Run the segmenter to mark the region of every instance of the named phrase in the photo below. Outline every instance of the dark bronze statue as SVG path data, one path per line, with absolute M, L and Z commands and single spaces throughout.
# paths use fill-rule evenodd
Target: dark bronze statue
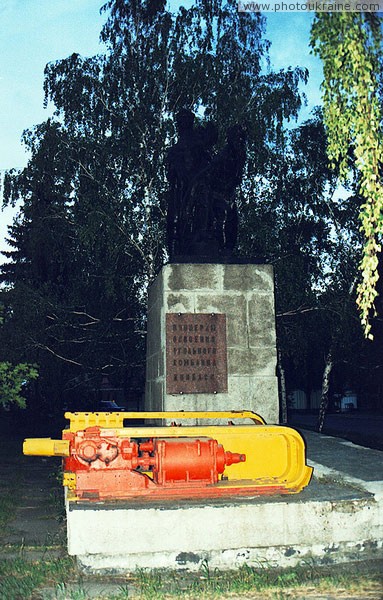
M 194 127 L 194 113 L 183 109 L 177 116 L 176 122 L 179 141 L 169 149 L 167 160 L 167 169 L 170 186 L 169 193 L 167 219 L 167 242 L 171 261 L 179 257 L 201 257 L 219 259 L 231 255 L 237 239 L 237 211 L 235 201 L 235 190 L 241 181 L 246 155 L 244 130 L 239 126 L 231 127 L 227 134 L 227 143 L 220 153 L 213 155 L 213 148 L 218 139 L 217 128 L 211 122 L 204 126 Z

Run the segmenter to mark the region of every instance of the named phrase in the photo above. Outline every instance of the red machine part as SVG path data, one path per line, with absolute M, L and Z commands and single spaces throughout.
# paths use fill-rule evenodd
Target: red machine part
M 71 455 L 64 462 L 65 471 L 76 472 L 76 493 L 79 497 L 94 498 L 119 497 L 152 488 L 205 487 L 218 482 L 219 475 L 223 473 L 226 466 L 247 460 L 244 454 L 227 452 L 216 440 L 209 438 L 156 438 L 146 441 L 140 442 L 127 438 L 101 436 L 100 428 L 94 427 L 74 433 L 67 432 L 64 437 L 70 440 Z
M 219 474 L 223 473 L 226 466 L 244 461 L 246 456 L 237 453 L 225 452 L 224 448 L 216 440 L 209 438 L 205 439 L 191 438 L 177 439 L 172 438 L 168 439 L 153 439 L 153 451 L 156 458 L 156 463 L 153 469 L 153 478 L 156 483 L 163 485 L 174 483 L 198 481 L 200 483 L 212 484 L 217 483 Z

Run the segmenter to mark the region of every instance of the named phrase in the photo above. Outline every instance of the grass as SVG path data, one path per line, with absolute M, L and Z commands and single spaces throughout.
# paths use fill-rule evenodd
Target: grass
M 245 564 L 238 569 L 230 571 L 222 571 L 210 568 L 206 561 L 198 572 L 140 569 L 131 574 L 115 576 L 88 576 L 78 572 L 74 559 L 67 556 L 59 558 L 49 558 L 49 548 L 46 548 L 46 558 L 31 560 L 26 557 L 21 547 L 16 558 L 0 559 L 0 600 L 104 600 L 171 600 L 177 598 L 189 600 L 228 598 L 252 598 L 256 600 L 288 600 L 298 597 L 310 598 L 319 594 L 355 593 L 361 598 L 382 598 L 382 561 L 363 563 L 352 565 L 337 565 L 322 567 L 308 564 L 304 566 L 286 570 L 279 570 L 265 566 L 249 566 Z
M 138 569 L 135 573 L 110 577 L 102 576 L 88 576 L 78 572 L 75 561 L 71 557 L 50 558 L 50 548 L 46 547 L 42 559 L 32 560 L 23 554 L 25 549 L 19 548 L 19 555 L 15 558 L 0 559 L 0 600 L 87 600 L 91 598 L 99 600 L 163 600 L 178 598 L 189 600 L 228 598 L 246 598 L 278 600 L 286 600 L 299 596 L 309 598 L 314 593 L 329 594 L 341 591 L 359 594 L 361 598 L 382 598 L 382 561 L 364 563 L 353 565 L 338 565 L 319 567 L 310 564 L 292 569 L 280 570 L 266 566 L 250 566 L 245 564 L 238 569 L 230 571 L 212 570 L 207 562 L 203 563 L 198 572 Z
M 253 567 L 245 565 L 234 571 L 227 571 L 211 570 L 206 562 L 198 574 L 182 574 L 164 571 L 142 571 L 137 573 L 136 589 L 138 593 L 136 597 L 148 600 L 182 597 L 189 599 L 229 597 L 234 594 L 255 594 L 254 598 L 278 598 L 291 597 L 291 590 L 319 590 L 324 593 L 336 591 L 342 589 L 349 591 L 382 591 L 382 581 L 380 568 L 376 565 L 371 573 L 358 572 L 358 567 L 354 567 L 352 575 L 349 566 L 345 568 L 340 566 L 323 569 L 309 566 L 285 570 L 280 570 L 263 567 Z
M 17 558 L 0 560 L 0 596 L 1 600 L 25 600 L 32 597 L 33 592 L 43 584 L 55 584 L 73 575 L 75 568 L 73 560 L 67 557 L 59 559 L 49 560 L 29 561 L 22 558 Z

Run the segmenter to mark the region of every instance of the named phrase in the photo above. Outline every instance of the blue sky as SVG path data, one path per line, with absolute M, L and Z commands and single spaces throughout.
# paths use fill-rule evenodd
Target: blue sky
M 22 130 L 44 121 L 50 114 L 53 108 L 43 109 L 43 71 L 47 63 L 67 56 L 74 52 L 90 56 L 102 51 L 103 47 L 99 45 L 99 33 L 107 15 L 98 13 L 104 0 L 1 0 L 0 7 L 0 172 L 12 168 L 21 168 L 25 166 L 28 158 L 21 143 Z M 305 89 L 308 99 L 308 106 L 301 114 L 305 119 L 314 105 L 320 102 L 319 88 L 322 77 L 320 61 L 309 53 L 309 35 L 312 13 L 267 13 L 267 36 L 272 42 L 270 54 L 273 67 L 277 69 L 297 65 L 308 67 L 310 74 L 309 84 Z M 0 250 L 5 248 L 6 225 L 12 222 L 15 210 L 7 209 L 0 214 Z M 185 3 L 172 0 L 172 7 Z

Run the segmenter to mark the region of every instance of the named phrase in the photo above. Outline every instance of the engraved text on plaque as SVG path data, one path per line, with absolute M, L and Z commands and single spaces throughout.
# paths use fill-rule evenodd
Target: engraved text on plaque
M 182 394 L 227 392 L 227 355 L 226 332 L 226 314 L 178 313 L 167 313 L 166 318 L 166 393 L 171 394 Z

